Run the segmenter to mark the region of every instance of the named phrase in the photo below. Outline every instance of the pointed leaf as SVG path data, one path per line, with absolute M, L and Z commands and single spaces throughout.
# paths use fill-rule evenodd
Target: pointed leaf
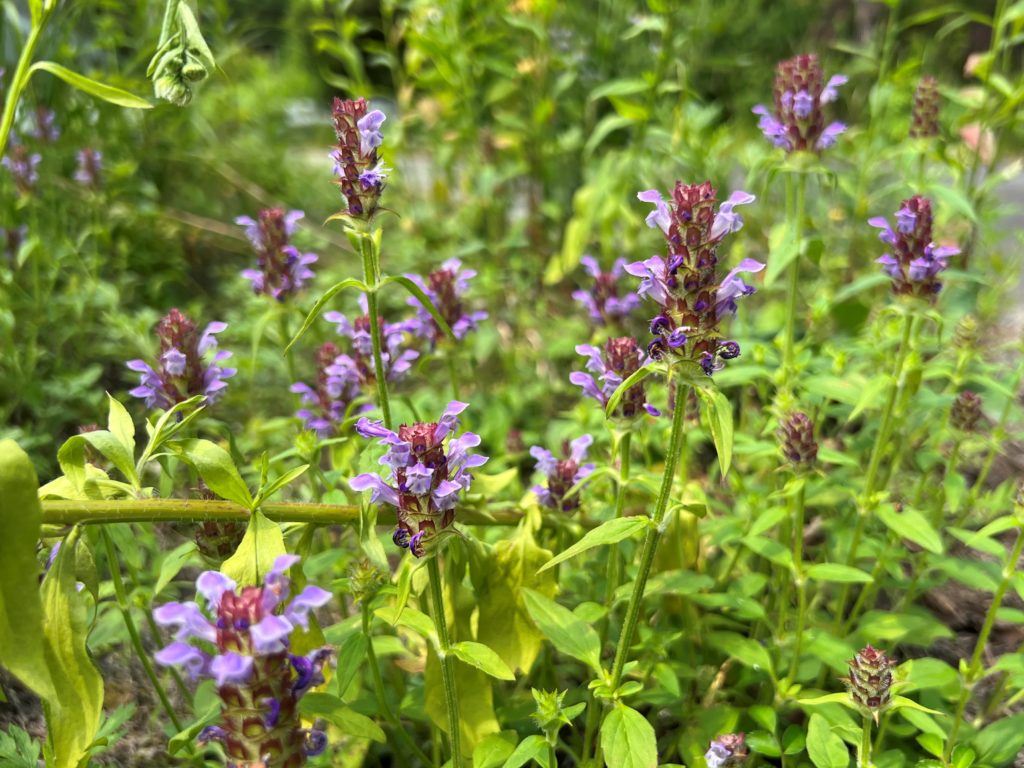
M 29 74 L 39 71 L 46 71 L 65 81 L 70 85 L 79 90 L 111 103 L 127 108 L 148 109 L 152 108 L 152 104 L 145 100 L 119 88 L 102 83 L 84 76 L 54 62 L 46 61 L 40 61 L 31 66 Z
M 608 768 L 658 768 L 657 746 L 654 728 L 644 716 L 635 710 L 618 701 L 604 720 L 600 732 L 601 744 L 603 748 L 605 763 Z
M 645 517 L 634 517 L 629 517 L 612 519 L 589 531 L 577 542 L 547 562 L 537 573 L 544 572 L 558 564 L 596 547 L 619 542 L 648 527 L 649 519 Z

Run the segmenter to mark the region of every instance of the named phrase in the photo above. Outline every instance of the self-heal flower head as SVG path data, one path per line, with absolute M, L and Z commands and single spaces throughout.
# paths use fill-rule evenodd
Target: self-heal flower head
M 605 408 L 609 400 L 620 384 L 641 367 L 642 363 L 641 351 L 635 339 L 627 336 L 609 339 L 602 349 L 589 345 L 578 345 L 575 352 L 587 358 L 586 371 L 577 371 L 570 374 L 569 379 L 571 383 L 582 388 L 583 395 L 596 400 Z M 654 406 L 647 403 L 644 385 L 640 382 L 629 387 L 620 399 L 614 415 L 628 419 L 634 418 L 645 412 L 653 416 L 659 416 L 660 412 Z
M 302 253 L 289 242 L 297 227 L 297 222 L 304 217 L 304 212 L 295 210 L 286 212 L 279 208 L 261 210 L 256 219 L 246 216 L 236 218 L 236 223 L 244 227 L 246 236 L 257 252 L 257 269 L 246 269 L 240 274 L 250 280 L 254 293 L 267 295 L 282 302 L 299 292 L 315 274 L 309 267 L 319 259 L 315 253 Z
M 745 740 L 745 734 L 741 733 L 722 734 L 711 742 L 705 755 L 705 759 L 708 768 L 729 768 L 743 764 L 749 753 Z
M 226 380 L 236 373 L 236 369 L 223 367 L 221 363 L 231 356 L 231 352 L 217 350 L 216 334 L 228 328 L 224 322 L 211 322 L 201 335 L 192 321 L 177 309 L 172 309 L 158 324 L 159 353 L 155 367 L 140 359 L 128 361 L 127 368 L 140 374 L 140 385 L 129 392 L 135 397 L 145 400 L 147 407 L 167 409 L 196 395 L 205 395 L 209 403 L 216 402 L 227 386 Z
M 410 274 L 406 276 L 418 285 L 430 299 L 449 326 L 456 339 L 461 340 L 477 328 L 479 323 L 488 318 L 488 312 L 466 310 L 463 299 L 469 288 L 469 281 L 477 274 L 475 270 L 462 268 L 462 262 L 455 257 L 444 262 L 440 268 L 430 273 L 426 280 L 415 274 Z M 410 297 L 407 302 L 418 309 L 419 327 L 418 334 L 435 344 L 443 338 L 444 334 L 430 313 L 416 298 Z
M 350 390 L 343 381 L 329 372 L 340 352 L 339 348 L 332 342 L 325 342 L 316 353 L 317 378 L 314 386 L 299 381 L 290 387 L 290 391 L 301 396 L 302 406 L 294 415 L 303 420 L 305 428 L 316 432 L 320 438 L 325 439 L 331 436 L 344 419 L 348 406 L 352 399 Z
M 87 147 L 78 151 L 76 155 L 77 167 L 73 179 L 82 186 L 91 189 L 97 189 L 101 186 L 103 165 L 102 160 L 102 152 Z
M 378 150 L 383 142 L 382 125 L 387 117 L 379 110 L 369 110 L 366 99 L 344 100 L 335 97 L 332 112 L 333 124 L 338 142 L 331 154 L 339 186 L 347 206 L 347 215 L 357 219 L 369 220 L 377 210 L 380 198 L 387 181 L 387 169 L 379 159 Z
M 897 664 L 884 653 L 868 644 L 849 661 L 849 676 L 840 679 L 845 683 L 853 701 L 860 709 L 873 717 L 878 723 L 879 715 L 891 704 L 891 690 L 893 679 L 891 669 Z
M 591 474 L 594 469 L 594 464 L 585 462 L 588 449 L 593 442 L 592 435 L 586 434 L 562 446 L 564 458 L 556 458 L 552 452 L 540 446 L 530 447 L 530 454 L 536 461 L 535 469 L 547 477 L 547 485 L 536 485 L 532 488 L 543 506 L 570 514 L 580 507 L 579 493 L 567 498 L 568 491 L 576 484 Z
M 817 460 L 818 446 L 814 436 L 814 423 L 805 413 L 797 411 L 790 414 L 783 419 L 778 429 L 777 434 L 782 452 L 785 459 L 794 472 L 801 473 L 813 469 Z
M 983 418 L 983 406 L 981 397 L 976 393 L 970 390 L 962 390 L 956 397 L 950 410 L 950 422 L 953 428 L 965 432 L 975 432 Z
M 938 246 L 932 240 L 933 217 L 931 200 L 916 194 L 903 202 L 895 215 L 896 225 L 894 229 L 884 217 L 875 217 L 867 221 L 870 225 L 879 229 L 879 239 L 892 249 L 876 260 L 891 279 L 894 292 L 901 295 L 915 296 L 934 302 L 943 287 L 938 275 L 948 267 L 948 258 L 959 253 L 959 248 L 951 246 Z
M 321 670 L 331 651 L 323 647 L 303 656 L 290 653 L 290 637 L 297 627 L 307 628 L 311 611 L 328 603 L 332 594 L 315 586 L 308 586 L 293 596 L 286 571 L 299 560 L 294 555 L 280 555 L 275 561 L 262 586 L 238 587 L 233 580 L 213 570 L 202 573 L 197 581 L 197 593 L 203 597 L 203 606 L 196 602 L 168 603 L 153 611 L 158 624 L 174 629 L 174 641 L 154 655 L 159 664 L 184 668 L 193 679 L 203 676 L 214 680 L 221 703 L 221 724 L 207 727 L 199 736 L 199 742 L 221 741 L 231 766 L 270 765 L 294 768 L 305 764 L 307 756 L 322 751 L 325 746 L 322 732 L 302 728 L 297 703 L 307 691 L 325 681 Z
M 42 158 L 39 153 L 30 152 L 26 146 L 20 142 L 12 132 L 9 138 L 8 147 L 8 153 L 0 159 L 0 163 L 12 176 L 18 196 L 30 196 L 34 191 L 39 179 L 38 168 Z
M 396 508 L 398 523 L 393 538 L 398 547 L 407 548 L 418 558 L 434 551 L 443 537 L 456 533 L 452 530 L 459 494 L 469 489 L 472 479 L 470 470 L 486 463 L 489 458 L 469 451 L 480 444 L 480 436 L 469 432 L 453 437 L 459 426 L 458 415 L 469 405 L 458 401 L 451 401 L 438 421 L 401 425 L 396 433 L 387 429 L 379 422 L 363 418 L 356 424 L 356 431 L 364 437 L 377 439 L 388 450 L 379 461 L 386 469 L 383 475 L 371 473 L 360 474 L 349 482 L 354 491 L 371 491 L 370 503 L 385 502 Z
M 60 130 L 56 121 L 56 112 L 43 106 L 37 106 L 34 111 L 34 123 L 29 133 L 36 140 L 44 144 L 53 144 L 60 138 Z
M 806 150 L 819 151 L 829 148 L 847 128 L 839 121 L 826 124 L 822 106 L 837 99 L 838 87 L 848 82 L 844 75 L 835 75 L 826 82 L 817 56 L 813 54 L 803 54 L 778 64 L 774 86 L 774 112 L 759 104 L 751 110 L 759 117 L 759 128 L 774 145 L 789 152 Z
M 571 296 L 587 310 L 593 323 L 598 326 L 620 322 L 630 315 L 640 305 L 640 298 L 633 292 L 620 290 L 619 281 L 623 274 L 626 263 L 625 259 L 617 259 L 609 272 L 604 272 L 596 260 L 588 255 L 583 255 L 581 262 L 594 281 L 592 288 L 576 290 Z
M 940 96 L 938 88 L 938 82 L 934 77 L 926 76 L 921 78 L 916 89 L 913 101 L 911 125 L 909 133 L 912 138 L 926 138 L 939 136 L 939 118 Z
M 739 231 L 744 224 L 737 207 L 754 202 L 755 196 L 738 190 L 716 208 L 716 191 L 708 180 L 701 184 L 685 185 L 678 181 L 669 202 L 656 189 L 639 192 L 638 199 L 656 206 L 646 220 L 650 227 L 660 229 L 666 238 L 668 253 L 630 264 L 624 268 L 629 274 L 642 278 L 637 293 L 659 304 L 659 314 L 651 321 L 650 330 L 654 337 L 646 349 L 651 358 L 660 359 L 669 356 L 699 364 L 709 375 L 723 366 L 723 361 L 740 355 L 739 344 L 721 337 L 720 322 L 736 313 L 738 299 L 754 293 L 755 289 L 741 278 L 741 274 L 761 271 L 765 265 L 753 259 L 745 259 L 722 278 L 718 272 L 718 248 L 725 236 Z

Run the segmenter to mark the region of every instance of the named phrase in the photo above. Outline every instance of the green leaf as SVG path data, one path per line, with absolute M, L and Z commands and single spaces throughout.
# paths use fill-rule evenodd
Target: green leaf
M 88 611 L 84 596 L 76 589 L 75 567 L 76 563 L 75 550 L 79 542 L 77 530 L 66 539 L 40 588 L 43 610 L 43 626 L 46 637 L 48 661 L 52 680 L 60 682 L 57 696 L 43 700 L 49 736 L 47 746 L 54 759 L 46 762 L 53 768 L 76 768 L 83 761 L 100 725 L 104 692 L 103 681 L 88 652 L 86 642 L 89 626 Z
M 105 430 L 96 430 L 71 437 L 68 441 L 79 439 L 90 445 L 112 463 L 135 488 L 139 485 L 134 456 L 114 434 Z
M 364 282 L 354 278 L 348 278 L 331 286 L 316 302 L 307 315 L 302 325 L 285 348 L 285 352 L 291 349 L 319 317 L 327 303 L 338 293 L 349 288 L 355 288 L 364 293 L 368 293 L 369 289 Z
M 883 523 L 898 536 L 911 541 L 936 554 L 942 554 L 944 549 L 940 535 L 935 530 L 921 512 L 910 508 L 904 508 L 903 513 L 897 512 L 893 504 L 883 504 L 878 507 L 876 514 Z
M 432 618 L 416 609 L 409 606 L 404 607 L 400 612 L 390 605 L 377 609 L 374 614 L 393 626 L 404 626 L 412 629 L 425 638 L 432 638 L 436 636 L 436 631 Z
M 323 718 L 340 729 L 343 733 L 358 738 L 384 743 L 386 739 L 384 732 L 374 721 L 346 706 L 336 695 L 322 692 L 312 692 L 307 694 L 299 701 L 299 712 L 309 718 Z
M 589 531 L 577 542 L 544 564 L 537 573 L 546 571 L 558 564 L 596 547 L 619 542 L 634 535 L 648 526 L 649 518 L 635 516 L 612 519 Z
M 475 748 L 472 755 L 472 762 L 473 768 L 502 768 L 506 761 L 514 752 L 517 747 L 499 734 L 494 734 L 483 739 Z
M 463 641 L 450 646 L 450 652 L 464 662 L 479 669 L 489 675 L 501 680 L 515 680 L 515 676 L 498 654 L 487 646 L 477 642 Z
M 221 572 L 233 579 L 240 586 L 253 586 L 261 584 L 264 576 L 270 571 L 276 558 L 287 553 L 280 526 L 266 518 L 258 509 L 252 513 L 244 537 L 237 550 L 221 567 Z
M 945 713 L 932 709 L 926 707 L 906 697 L 900 696 L 894 696 L 891 701 L 890 708 L 895 710 L 905 708 L 914 710 L 934 715 L 945 715 Z
M 622 398 L 628 390 L 654 372 L 655 367 L 652 363 L 637 370 L 623 381 L 616 389 L 609 398 L 605 408 L 606 418 L 611 418 L 615 412 Z
M 538 546 L 528 525 L 521 525 L 513 537 L 497 542 L 481 569 L 483 578 L 474 578 L 474 591 L 479 609 L 478 631 L 476 639 L 494 650 L 512 670 L 529 671 L 544 646 L 544 638 L 526 609 L 524 588 L 532 589 L 549 598 L 554 596 L 556 588 L 553 571 L 538 573 L 539 567 L 551 557 L 551 551 Z
M 828 582 L 847 583 L 869 583 L 874 580 L 870 574 L 854 567 L 835 563 L 819 563 L 810 566 L 806 571 L 806 575 L 813 580 Z
M 528 737 L 522 741 L 504 763 L 503 768 L 520 768 L 531 761 L 535 761 L 546 768 L 558 768 L 549 765 L 548 756 L 548 744 L 543 737 L 535 734 Z
M 197 548 L 195 542 L 189 541 L 181 545 L 164 556 L 161 564 L 158 578 L 153 588 L 153 597 L 158 596 L 161 592 L 177 575 L 187 562 L 191 559 Z
M 806 748 L 811 760 L 817 768 L 847 768 L 850 760 L 849 752 L 843 740 L 833 731 L 832 727 L 822 715 L 815 713 L 810 716 L 806 740 Z
M 121 444 L 125 448 L 125 452 L 134 460 L 135 448 L 135 426 L 131 416 L 123 404 L 108 393 L 109 408 L 108 417 L 108 429 Z
M 55 698 L 56 690 L 44 652 L 42 616 L 38 579 L 40 570 L 35 554 L 41 527 L 41 509 L 37 494 L 37 477 L 30 458 L 13 440 L 5 439 L 0 441 L 0 522 L 0 539 L 0 659 L 5 667 L 42 698 Z
M 820 696 L 804 699 L 800 699 L 796 702 L 801 706 L 813 706 L 837 703 L 850 707 L 854 706 L 853 705 L 849 692 L 838 692 Z
M 414 282 L 410 278 L 399 275 L 386 276 L 381 282 L 381 286 L 395 282 L 402 286 L 426 309 L 443 333 L 452 341 L 456 341 L 453 333 L 447 322 L 428 295 Z
M 773 669 L 770 655 L 763 645 L 754 640 L 732 632 L 719 631 L 711 633 L 709 637 L 711 647 L 715 648 L 725 654 L 736 659 L 746 666 L 756 670 L 763 670 L 771 674 Z
M 722 476 L 725 477 L 730 467 L 733 449 L 733 419 L 732 404 L 718 389 L 708 385 L 694 387 L 701 400 L 705 419 L 708 423 L 719 460 Z
M 260 502 L 263 502 L 304 474 L 309 468 L 310 464 L 305 464 L 289 470 L 268 484 L 260 490 L 259 497 Z
M 654 728 L 642 714 L 618 701 L 604 720 L 600 730 L 601 744 L 603 748 L 605 763 L 608 768 L 657 768 L 658 762 L 656 738 Z
M 344 697 L 353 680 L 367 660 L 368 641 L 366 636 L 360 631 L 355 631 L 348 635 L 337 650 L 337 666 L 335 672 L 335 684 L 339 697 Z
M 537 627 L 552 643 L 558 651 L 584 662 L 596 672 L 600 674 L 600 641 L 598 635 L 591 626 L 585 623 L 569 610 L 542 594 L 530 589 L 522 589 L 526 608 Z
M 180 455 L 182 459 L 195 468 L 209 488 L 221 498 L 237 503 L 249 509 L 253 509 L 253 499 L 248 487 L 242 478 L 230 454 L 225 450 L 211 441 L 200 439 L 191 439 L 181 441 L 171 446 L 174 451 Z
M 119 88 L 93 80 L 54 62 L 46 61 L 40 61 L 32 65 L 29 71 L 29 75 L 37 71 L 46 71 L 61 79 L 70 85 L 79 90 L 111 103 L 127 108 L 142 109 L 149 109 L 153 106 L 147 101 Z

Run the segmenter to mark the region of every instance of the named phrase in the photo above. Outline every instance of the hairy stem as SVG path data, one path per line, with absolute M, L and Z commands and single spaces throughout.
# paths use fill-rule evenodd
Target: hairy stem
M 795 323 L 797 312 L 798 299 L 800 255 L 805 207 L 806 175 L 800 174 L 796 182 L 795 205 L 794 217 L 791 223 L 797 251 L 790 264 L 783 354 L 783 371 L 785 387 L 788 388 L 794 376 L 795 360 Z
M 676 465 L 682 444 L 685 416 L 685 391 L 678 385 L 668 449 L 665 459 L 662 483 L 651 520 L 652 525 L 647 528 L 641 552 L 639 567 L 618 642 L 609 684 L 610 690 L 615 691 L 620 684 L 640 615 L 644 593 L 658 544 L 663 533 L 665 515 L 676 472 Z
M 383 363 L 381 333 L 376 291 L 380 278 L 378 241 L 369 232 L 362 232 L 360 238 L 360 249 L 363 261 L 364 273 L 364 281 L 369 289 L 366 294 L 374 365 L 374 372 L 379 404 L 382 412 L 384 424 L 387 429 L 392 429 L 391 411 Z
M 435 625 L 437 630 L 439 645 L 437 652 L 440 662 L 449 730 L 449 738 L 452 768 L 462 768 L 463 764 L 461 745 L 460 720 L 454 670 L 454 660 L 450 653 L 450 642 L 444 606 L 442 578 L 439 565 L 439 555 L 434 555 L 428 561 L 428 570 Z
M 793 560 L 794 580 L 798 596 L 797 619 L 793 653 L 788 678 L 789 684 L 795 681 L 798 670 L 807 611 L 806 578 L 804 574 L 803 563 L 803 536 L 805 508 L 806 479 L 802 479 L 794 501 Z

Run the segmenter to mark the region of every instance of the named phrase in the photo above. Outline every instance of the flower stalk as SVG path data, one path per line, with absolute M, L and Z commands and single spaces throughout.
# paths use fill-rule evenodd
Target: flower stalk
M 392 421 L 388 391 L 382 356 L 382 345 L 377 298 L 377 290 L 380 280 L 380 229 L 371 234 L 364 229 L 358 232 L 358 236 L 364 271 L 364 281 L 367 287 L 366 295 L 377 393 L 385 427 L 392 429 Z
M 787 389 L 793 380 L 795 372 L 795 325 L 798 308 L 799 273 L 800 256 L 802 251 L 803 225 L 805 215 L 806 175 L 801 172 L 796 180 L 795 189 L 795 201 L 792 221 L 790 223 L 796 245 L 796 253 L 789 266 L 789 279 L 787 293 L 785 332 L 783 350 L 783 368 L 784 384 Z M 792 178 L 787 176 L 787 186 L 793 186 Z
M 437 653 L 441 667 L 445 701 L 449 730 L 449 740 L 452 768 L 462 768 L 463 764 L 462 758 L 459 708 L 454 673 L 454 659 L 450 654 L 450 642 L 444 606 L 442 577 L 439 565 L 439 558 L 436 554 L 428 559 L 428 572 L 435 626 L 438 634 L 438 646 Z

